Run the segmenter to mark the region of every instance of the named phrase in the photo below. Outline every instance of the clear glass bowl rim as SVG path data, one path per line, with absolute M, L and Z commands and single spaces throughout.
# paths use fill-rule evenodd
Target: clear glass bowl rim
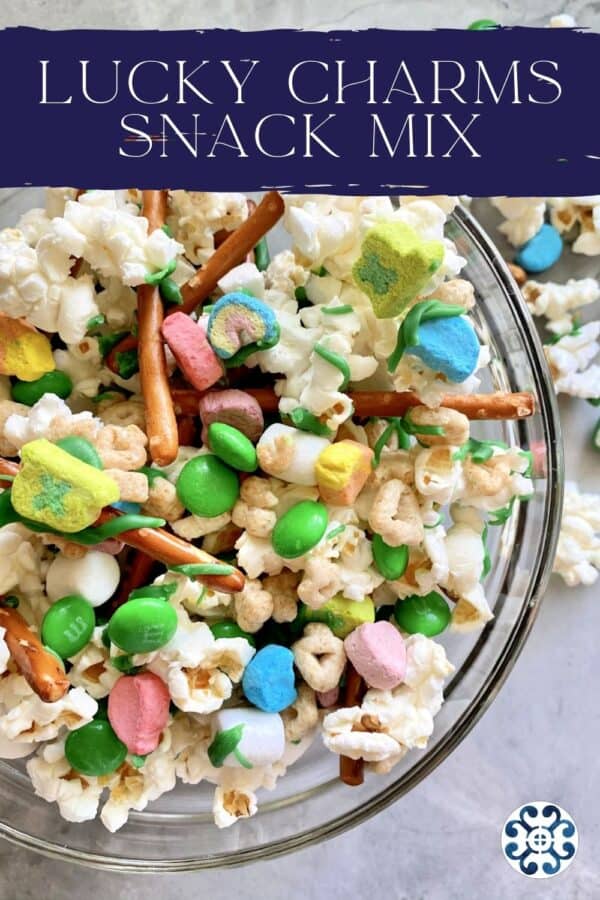
M 321 825 L 282 839 L 268 842 L 231 853 L 215 854 L 205 858 L 186 857 L 173 860 L 147 860 L 91 853 L 35 837 L 0 821 L 0 836 L 9 842 L 47 857 L 88 867 L 123 872 L 150 874 L 196 871 L 201 869 L 234 867 L 255 861 L 272 859 L 336 837 L 382 811 L 414 787 L 444 761 L 465 737 L 492 703 L 513 667 L 532 628 L 551 573 L 558 536 L 562 509 L 563 457 L 557 401 L 551 378 L 546 366 L 540 338 L 520 292 L 503 258 L 485 231 L 464 207 L 458 206 L 450 216 L 491 265 L 508 302 L 530 360 L 539 406 L 537 410 L 542 419 L 547 448 L 547 484 L 543 534 L 540 550 L 531 573 L 519 620 L 477 694 L 454 726 L 437 745 L 405 774 L 360 806 Z

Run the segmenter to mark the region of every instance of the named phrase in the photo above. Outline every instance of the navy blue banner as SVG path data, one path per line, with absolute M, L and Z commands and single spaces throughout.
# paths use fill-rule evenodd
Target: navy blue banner
M 600 118 L 597 113 L 595 62 L 600 56 L 600 35 L 563 29 L 440 30 L 428 32 L 379 30 L 322 32 L 279 31 L 243 32 L 221 30 L 189 32 L 81 31 L 54 32 L 22 28 L 0 31 L 0 79 L 4 125 L 1 186 L 72 185 L 88 188 L 157 187 L 237 191 L 278 187 L 282 191 L 354 194 L 421 193 L 544 195 L 600 194 Z

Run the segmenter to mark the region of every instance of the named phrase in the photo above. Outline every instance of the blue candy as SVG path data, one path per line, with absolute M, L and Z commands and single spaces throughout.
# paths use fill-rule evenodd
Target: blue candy
M 418 357 L 428 366 L 435 371 L 443 373 L 450 381 L 457 383 L 463 382 L 476 368 L 479 355 L 479 342 L 471 325 L 462 315 L 457 317 L 432 319 L 421 323 L 418 330 L 419 344 L 407 347 L 406 352 Z
M 563 247 L 563 242 L 558 230 L 546 222 L 537 233 L 525 244 L 519 250 L 514 261 L 529 273 L 539 273 L 549 268 L 557 262 L 561 255 Z
M 245 696 L 252 705 L 266 712 L 276 713 L 281 711 L 289 706 L 295 701 L 297 694 L 295 687 L 294 668 L 294 655 L 288 648 L 274 644 L 269 644 L 257 652 L 244 671 L 242 685 Z

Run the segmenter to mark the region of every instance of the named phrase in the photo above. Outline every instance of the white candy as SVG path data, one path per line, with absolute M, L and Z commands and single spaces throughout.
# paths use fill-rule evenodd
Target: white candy
M 243 725 L 242 735 L 236 749 L 243 758 L 254 767 L 270 765 L 282 759 L 285 748 L 285 739 L 283 722 L 279 714 L 264 712 L 260 710 L 247 708 L 223 709 L 215 713 L 212 720 L 213 730 L 213 737 L 220 732 L 226 731 L 238 725 Z M 239 768 L 243 765 L 233 751 L 224 759 L 223 766 Z
M 311 486 L 316 485 L 315 465 L 321 452 L 329 446 L 329 441 L 325 438 L 281 424 L 277 423 L 268 427 L 262 435 L 257 445 L 260 465 L 265 472 L 290 483 Z
M 76 594 L 82 596 L 94 607 L 100 606 L 112 596 L 120 581 L 120 570 L 116 559 L 107 553 L 91 550 L 84 557 L 73 559 L 59 553 L 48 568 L 46 587 L 49 598 L 54 601 L 66 596 Z

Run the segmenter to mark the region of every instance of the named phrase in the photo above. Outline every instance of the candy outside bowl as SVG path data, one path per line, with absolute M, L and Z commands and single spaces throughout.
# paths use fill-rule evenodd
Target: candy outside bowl
M 0 837 L 45 855 L 85 865 L 121 871 L 170 872 L 235 865 L 270 858 L 333 837 L 374 815 L 412 789 L 454 750 L 494 699 L 522 649 L 533 624 L 551 569 L 560 522 L 562 495 L 562 454 L 555 397 L 538 336 L 518 289 L 494 245 L 468 212 L 459 207 L 448 220 L 447 233 L 467 262 L 464 274 L 475 286 L 477 304 L 472 316 L 480 336 L 490 345 L 492 360 L 480 390 L 533 391 L 538 409 L 533 417 L 521 421 L 474 423 L 474 437 L 501 440 L 534 450 L 534 494 L 527 503 L 516 503 L 513 515 L 501 526 L 489 527 L 491 570 L 485 582 L 487 597 L 496 617 L 481 631 L 469 634 L 446 633 L 438 637 L 456 668 L 445 688 L 446 701 L 435 720 L 435 728 L 426 751 L 412 751 L 386 776 L 367 773 L 363 785 L 351 788 L 338 781 L 338 757 L 326 751 L 319 738 L 278 783 L 273 792 L 259 791 L 259 813 L 225 830 L 217 830 L 211 814 L 213 786 L 180 784 L 140 813 L 131 812 L 127 825 L 112 835 L 97 821 L 74 825 L 61 819 L 57 807 L 35 796 L 22 761 L 0 760 Z M 3 225 L 10 225 L 29 207 L 42 204 L 41 191 L 25 189 L 0 196 Z M 273 250 L 285 247 L 287 235 L 279 228 L 271 239 Z

